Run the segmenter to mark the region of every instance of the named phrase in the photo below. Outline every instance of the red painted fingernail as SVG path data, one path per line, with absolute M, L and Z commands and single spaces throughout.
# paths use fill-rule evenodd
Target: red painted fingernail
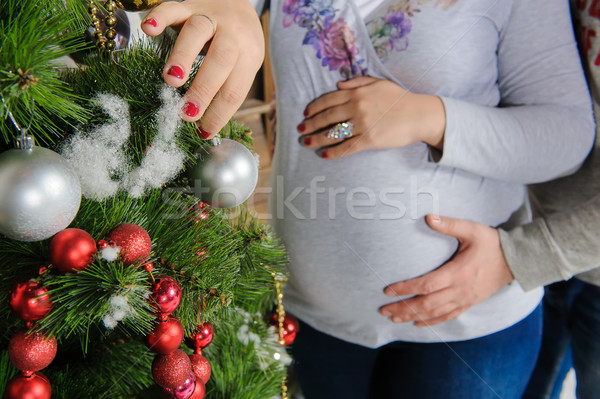
M 298 131 L 303 132 L 305 131 L 306 127 L 304 123 L 300 123 L 302 124 L 298 125 Z
M 308 116 L 309 112 L 308 109 L 305 109 L 303 112 L 303 114 L 305 117 Z
M 167 73 L 169 75 L 177 77 L 179 79 L 183 79 L 184 77 L 184 72 L 182 68 L 178 66 L 174 65 L 175 66 L 171 66 Z
M 142 23 L 147 24 L 148 24 L 154 27 L 157 27 L 157 22 L 156 20 L 152 18 L 148 18 Z
M 310 137 L 306 137 L 304 140 L 304 145 L 308 146 L 309 145 L 311 144 L 312 138 Z
M 201 127 L 199 127 L 199 131 L 198 133 L 201 138 L 206 139 L 211 136 L 211 133 L 205 130 Z
M 321 156 L 323 158 L 328 158 L 328 156 L 327 151 L 322 151 Z
M 186 115 L 190 117 L 194 117 L 198 114 L 199 110 L 198 106 L 192 102 L 186 102 L 183 107 L 183 111 Z

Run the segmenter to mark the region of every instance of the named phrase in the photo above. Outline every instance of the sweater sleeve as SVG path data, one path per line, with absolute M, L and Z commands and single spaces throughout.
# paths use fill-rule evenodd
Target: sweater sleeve
M 507 231 L 499 230 L 504 255 L 511 270 L 516 279 L 524 289 L 528 290 L 555 282 L 568 279 L 577 274 L 596 268 L 600 265 L 600 195 L 596 195 L 592 199 L 576 209 L 570 211 L 557 213 L 543 219 L 536 219 L 532 223 Z
M 498 61 L 498 82 L 501 99 L 497 107 L 479 105 L 459 100 L 442 97 L 445 106 L 447 119 L 443 152 L 439 164 L 462 169 L 482 176 L 510 182 L 526 184 L 546 181 L 576 171 L 591 148 L 594 138 L 594 130 L 589 93 L 587 89 L 572 30 L 568 2 L 563 0 L 515 0 L 509 19 L 501 30 L 497 53 Z

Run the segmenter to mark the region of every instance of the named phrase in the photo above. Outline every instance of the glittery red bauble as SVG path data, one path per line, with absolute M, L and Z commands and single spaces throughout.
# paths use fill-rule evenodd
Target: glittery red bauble
M 196 381 L 196 376 L 192 372 L 184 383 L 180 386 L 174 389 L 170 389 L 162 388 L 164 396 L 169 399 L 189 399 L 195 391 Z
M 151 294 L 152 303 L 157 310 L 157 313 L 164 315 L 169 315 L 178 307 L 181 302 L 182 296 L 182 292 L 178 283 L 171 277 L 160 275 L 155 278 L 155 284 L 152 290 L 152 296 Z
M 192 372 L 192 369 L 190 360 L 186 353 L 178 349 L 170 354 L 162 355 L 156 355 L 152 365 L 152 374 L 156 383 L 163 388 L 174 389 L 182 385 Z
M 164 321 L 162 321 L 157 324 L 154 329 L 146 338 L 146 344 L 154 353 L 165 354 L 171 353 L 180 347 L 184 337 L 184 330 L 182 324 L 178 319 L 172 317 Z
M 36 321 L 41 319 L 49 313 L 52 307 L 52 303 L 47 293 L 48 289 L 41 286 L 39 282 L 31 280 L 26 282 L 16 284 L 10 291 L 9 302 L 10 306 L 20 319 L 27 321 Z
M 50 243 L 49 250 L 50 260 L 53 266 L 62 273 L 75 272 L 82 270 L 93 261 L 93 257 L 97 252 L 96 243 L 91 235 L 83 230 L 75 228 L 68 228 L 56 234 Z
M 206 391 L 205 385 L 201 380 L 197 378 L 194 392 L 190 398 L 188 399 L 204 399 Z
M 15 375 L 7 384 L 4 394 L 5 399 L 51 399 L 51 385 L 46 376 L 39 372 L 27 377 L 21 374 Z
M 201 354 L 191 354 L 189 355 L 192 366 L 193 371 L 197 378 L 201 379 L 206 385 L 211 375 L 211 367 L 209 361 Z
M 186 345 L 192 349 L 197 351 L 208 346 L 212 341 L 214 337 L 214 330 L 212 326 L 209 322 L 206 322 L 201 325 L 198 325 L 198 329 L 191 337 L 186 339 Z
M 146 230 L 139 226 L 134 224 L 121 224 L 112 230 L 106 238 L 111 241 L 117 246 L 121 248 L 120 255 L 122 262 L 126 265 L 130 265 L 144 262 L 151 255 L 151 239 Z
M 283 323 L 283 334 L 284 346 L 289 346 L 294 342 L 299 326 L 298 321 L 291 315 L 286 313 Z M 274 314 L 270 319 L 269 324 L 275 326 L 276 332 L 279 337 L 279 327 L 278 314 Z
M 37 371 L 45 368 L 52 362 L 57 352 L 57 343 L 54 335 L 48 339 L 42 333 L 34 333 L 26 336 L 27 330 L 19 330 L 11 339 L 8 346 L 9 358 L 15 367 L 23 371 Z

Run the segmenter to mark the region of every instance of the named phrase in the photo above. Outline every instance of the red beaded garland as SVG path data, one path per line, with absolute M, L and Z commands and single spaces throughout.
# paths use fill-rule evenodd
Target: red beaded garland
M 61 272 L 65 273 L 70 272 L 76 272 L 82 270 L 93 261 L 93 258 L 97 251 L 96 243 L 91 235 L 85 231 L 77 228 L 68 228 L 56 234 L 50 243 L 49 250 L 50 261 L 55 268 Z
M 44 287 L 37 281 L 31 280 L 26 282 L 18 283 L 12 288 L 9 294 L 9 304 L 12 309 L 20 319 L 31 322 L 39 320 L 46 316 L 50 311 L 52 307 L 52 303 L 47 293 L 48 289 Z
M 57 352 L 57 342 L 54 336 L 48 338 L 40 333 L 34 333 L 28 336 L 26 330 L 20 330 L 13 336 L 9 342 L 8 349 L 8 354 L 11 361 L 15 367 L 23 371 L 37 371 L 45 368 L 52 362 Z
M 5 389 L 4 396 L 5 399 L 51 399 L 51 386 L 46 376 L 39 372 L 38 372 L 28 376 L 21 374 L 15 375 L 8 383 Z
M 146 230 L 135 224 L 128 223 L 119 225 L 108 234 L 107 239 L 113 242 L 117 246 L 121 248 L 120 255 L 122 262 L 126 265 L 141 263 L 145 261 L 151 254 L 151 239 Z
M 180 321 L 175 318 L 171 317 L 165 321 L 160 321 L 146 338 L 146 344 L 154 353 L 165 354 L 171 353 L 180 347 L 184 337 L 184 330 Z

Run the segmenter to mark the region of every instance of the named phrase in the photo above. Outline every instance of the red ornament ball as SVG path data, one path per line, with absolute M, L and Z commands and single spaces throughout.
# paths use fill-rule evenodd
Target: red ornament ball
M 157 355 L 154 360 L 152 366 L 152 374 L 155 381 L 161 387 L 169 389 L 174 389 L 184 384 L 186 380 L 192 372 L 192 369 L 190 360 L 186 353 L 178 349 L 171 353 L 164 355 Z
M 174 389 L 167 389 L 163 388 L 163 393 L 166 398 L 173 399 L 189 399 L 193 394 L 195 390 L 196 382 L 196 376 L 192 372 L 184 383 L 180 386 Z
M 207 347 L 212 341 L 214 337 L 214 330 L 212 326 L 209 322 L 206 322 L 201 325 L 198 325 L 198 329 L 190 338 L 186 339 L 186 345 L 197 352 L 201 349 Z
M 121 248 L 120 253 L 121 259 L 124 264 L 127 265 L 135 264 L 144 262 L 151 255 L 151 238 L 145 229 L 135 224 L 126 223 L 128 224 L 121 224 L 112 230 L 106 238 L 116 245 Z
M 154 353 L 165 354 L 171 353 L 180 347 L 184 337 L 184 330 L 182 324 L 178 319 L 172 317 L 164 321 L 162 321 L 157 324 L 154 329 L 146 338 L 146 344 Z
M 195 389 L 192 395 L 189 399 L 204 399 L 206 392 L 205 384 L 198 377 L 196 380 Z
M 40 333 L 34 333 L 27 336 L 27 330 L 20 330 L 10 340 L 8 346 L 8 353 L 11 361 L 15 367 L 23 371 L 37 371 L 45 368 L 52 362 L 57 352 L 57 343 L 54 335 L 49 338 Z
M 157 313 L 164 315 L 168 315 L 175 311 L 181 302 L 182 298 L 182 292 L 178 283 L 172 278 L 168 276 L 161 275 L 156 277 L 154 287 L 153 287 L 151 296 L 154 307 L 157 309 Z
M 198 354 L 194 353 L 189 355 L 192 366 L 193 371 L 197 378 L 201 380 L 206 384 L 210 378 L 211 374 L 211 367 L 209 362 L 202 354 Z
M 68 228 L 56 234 L 50 243 L 49 250 L 50 260 L 53 266 L 62 273 L 75 272 L 82 270 L 93 261 L 93 258 L 97 251 L 96 243 L 91 235 L 85 231 L 77 228 Z
M 284 346 L 289 346 L 294 342 L 299 326 L 298 321 L 291 315 L 286 313 L 283 323 L 283 336 Z M 279 337 L 279 323 L 278 314 L 274 314 L 270 319 L 269 323 L 275 327 L 276 333 Z
M 47 293 L 48 289 L 41 286 L 39 282 L 32 280 L 26 282 L 18 283 L 11 289 L 9 299 L 10 306 L 20 319 L 27 321 L 36 321 L 41 319 L 49 313 L 52 307 L 52 303 Z
M 4 394 L 5 399 L 51 399 L 51 385 L 46 376 L 38 372 L 39 373 L 34 373 L 30 376 L 26 376 L 22 374 L 15 375 L 7 384 Z

